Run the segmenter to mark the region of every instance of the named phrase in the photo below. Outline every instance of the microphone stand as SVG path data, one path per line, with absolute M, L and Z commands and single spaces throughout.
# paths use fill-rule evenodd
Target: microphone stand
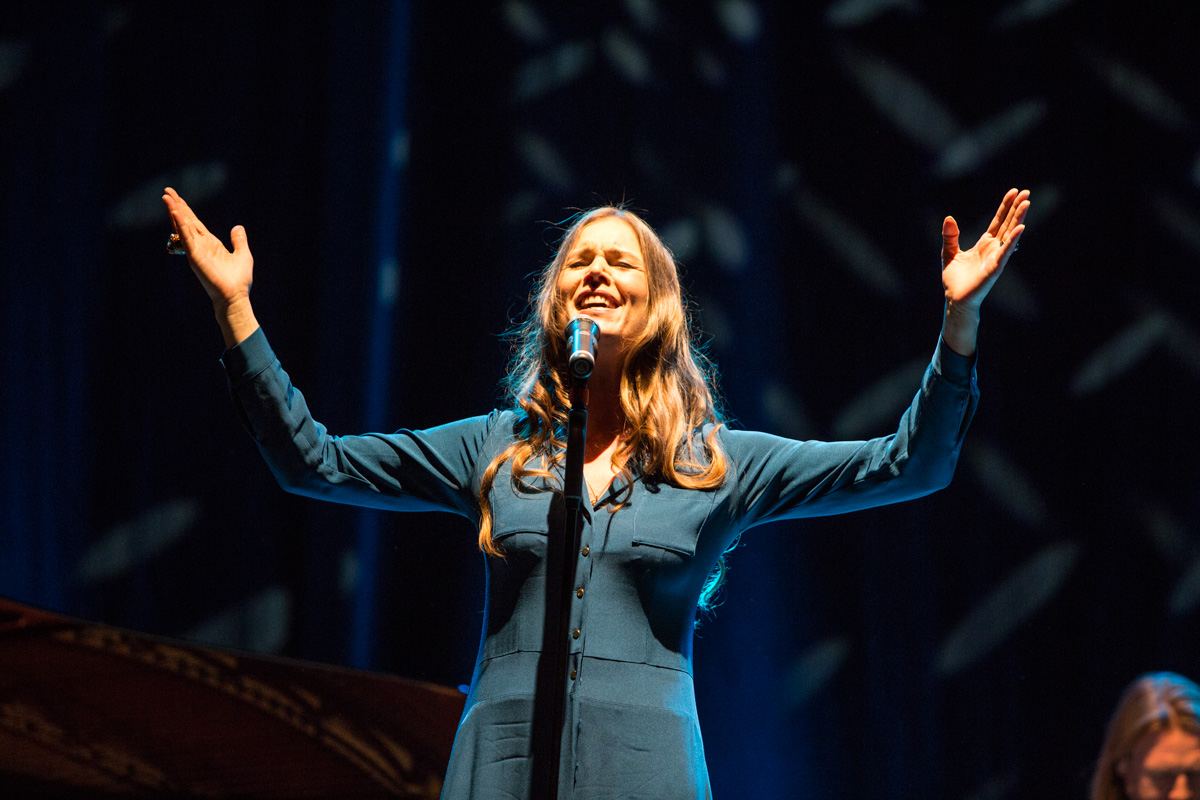
M 531 797 L 538 800 L 558 798 L 567 700 L 571 642 L 579 633 L 570 631 L 572 600 L 575 591 L 576 565 L 581 553 L 581 511 L 585 496 L 583 470 L 585 457 L 588 393 L 587 381 L 593 369 L 600 330 L 596 322 L 584 314 L 572 319 L 566 326 L 567 364 L 571 382 L 562 495 L 563 523 L 561 535 L 555 536 L 551 524 L 546 549 L 544 595 L 545 613 L 534 708 L 531 748 Z M 574 782 L 569 772 L 566 781 Z
M 568 687 L 571 597 L 575 589 L 576 565 L 581 543 L 579 519 L 584 498 L 583 468 L 585 453 L 588 396 L 587 377 L 573 376 L 568 421 L 563 492 L 565 515 L 560 547 L 548 547 L 547 582 L 547 600 L 557 608 L 547 608 L 546 624 L 556 624 L 556 631 L 546 631 L 544 641 L 553 647 L 550 702 L 554 710 L 552 717 L 553 724 L 542 730 L 548 741 L 541 743 L 541 751 L 550 756 L 540 763 L 535 759 L 533 782 L 536 791 L 545 790 L 537 797 L 558 798 L 558 794 L 565 710 Z

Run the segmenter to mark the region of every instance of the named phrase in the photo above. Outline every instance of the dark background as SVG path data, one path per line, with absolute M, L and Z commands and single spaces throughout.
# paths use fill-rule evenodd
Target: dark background
M 385 671 L 450 685 L 467 684 L 478 640 L 483 572 L 470 524 L 445 514 L 381 515 L 290 496 L 278 489 L 228 403 L 210 305 L 182 260 L 166 257 L 162 186 L 175 185 L 216 233 L 244 223 L 256 258 L 255 309 L 289 373 L 333 431 L 429 426 L 495 407 L 507 348 L 499 335 L 523 312 L 529 274 L 550 258 L 556 223 L 578 208 L 625 199 L 674 247 L 738 424 L 802 438 L 861 438 L 888 433 L 911 396 L 939 332 L 939 222 L 953 213 L 972 242 L 1010 185 L 1034 190 L 1026 238 L 984 310 L 979 366 L 982 401 L 952 487 L 907 505 L 753 530 L 732 557 L 725 604 L 699 629 L 695 671 L 708 760 L 717 797 L 1081 798 L 1111 709 L 1126 682 L 1152 668 L 1200 676 L 1200 521 L 1197 402 L 1200 398 L 1200 157 L 1196 32 L 1187 3 L 1048 2 L 995 4 L 870 0 L 801 4 L 742 1 L 581 3 L 511 2 L 116 3 L 7 4 L 0 13 L 0 411 L 0 595 L 149 633 Z

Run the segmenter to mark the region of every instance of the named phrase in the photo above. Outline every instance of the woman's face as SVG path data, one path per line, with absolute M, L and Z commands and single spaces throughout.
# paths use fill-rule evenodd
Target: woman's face
M 557 288 L 564 301 L 566 319 L 585 313 L 597 322 L 602 334 L 599 352 L 604 354 L 606 342 L 617 342 L 620 353 L 643 330 L 648 317 L 649 295 L 647 268 L 637 236 L 630 224 L 616 216 L 606 216 L 587 223 L 577 234 L 558 277 Z
M 1177 728 L 1148 734 L 1141 739 L 1131 755 L 1118 764 L 1118 772 L 1124 780 L 1127 795 L 1132 800 L 1189 800 L 1200 797 L 1200 737 Z

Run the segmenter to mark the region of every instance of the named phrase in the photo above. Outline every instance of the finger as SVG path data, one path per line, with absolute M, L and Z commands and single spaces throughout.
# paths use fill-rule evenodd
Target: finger
M 988 234 L 997 238 L 1008 216 L 1017 193 L 1017 189 L 1013 188 L 1007 191 L 1002 201 L 986 232 Z
M 956 222 L 953 217 L 948 216 L 943 220 L 942 233 L 943 244 L 942 245 L 941 256 L 943 267 L 951 261 L 959 253 L 959 229 Z
M 190 212 L 183 200 L 173 188 L 168 186 L 164 190 L 162 198 L 171 216 L 172 223 L 175 227 L 177 234 L 179 231 L 179 223 L 183 220 L 185 212 Z
M 244 255 L 249 256 L 248 238 L 244 226 L 238 225 L 231 229 L 231 239 L 233 246 L 233 251 L 235 255 Z
M 187 257 L 193 257 L 205 248 L 205 239 L 209 236 L 207 232 L 194 216 L 176 206 L 171 212 L 172 225 L 180 238 L 180 242 Z M 216 246 L 220 245 L 214 242 Z
M 194 231 L 187 216 L 177 206 L 170 209 L 170 216 L 175 233 L 179 235 L 181 241 L 186 249 L 190 252 L 194 238 Z
M 1009 258 L 1018 248 L 1019 241 L 1025 229 L 1024 224 L 1018 224 L 1008 235 L 1003 244 L 999 259 L 999 263 L 1002 269 Z
M 1012 237 L 1012 231 L 1023 222 L 1030 206 L 1028 190 L 1024 190 L 1017 195 L 997 235 L 1003 242 Z
M 173 200 L 168 194 L 163 194 L 162 199 L 167 209 L 175 235 L 179 235 L 179 227 L 172 208 Z
M 192 228 L 197 236 L 202 236 L 211 235 L 206 227 L 184 199 L 171 187 L 167 187 L 166 192 L 173 197 L 175 204 L 175 208 L 179 210 L 181 220 L 186 222 L 187 226 Z

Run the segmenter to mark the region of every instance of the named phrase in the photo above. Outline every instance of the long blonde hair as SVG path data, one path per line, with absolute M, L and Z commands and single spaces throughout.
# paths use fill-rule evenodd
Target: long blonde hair
M 513 353 L 502 385 L 519 418 L 516 439 L 487 466 L 481 481 L 479 547 L 490 556 L 503 556 L 493 537 L 494 519 L 488 496 L 498 471 L 505 462 L 512 461 L 512 481 L 518 491 L 528 487 L 527 479 L 534 476 L 553 481 L 551 467 L 563 460 L 570 384 L 566 370 L 564 300 L 557 288 L 558 276 L 581 229 L 592 221 L 613 216 L 629 224 L 637 237 L 645 263 L 648 285 L 648 313 L 645 327 L 627 349 L 620 387 L 620 404 L 627 426 L 614 458 L 623 479 L 631 479 L 630 465 L 637 465 L 648 478 L 688 489 L 709 490 L 722 485 L 728 468 L 717 434 L 723 418 L 715 389 L 715 369 L 694 341 L 675 261 L 669 249 L 643 219 L 625 208 L 605 206 L 576 214 L 562 236 L 555 255 L 541 273 L 532 290 L 527 318 L 510 332 Z M 724 557 L 701 597 L 701 607 L 708 606 L 724 572 Z M 529 462 L 540 457 L 543 465 L 535 468 Z
M 1091 800 L 1128 800 L 1119 766 L 1133 754 L 1142 738 L 1148 734 L 1177 729 L 1200 736 L 1200 686 L 1187 678 L 1172 672 L 1158 672 L 1139 676 L 1125 691 L 1109 724 L 1105 741 L 1098 759 L 1091 787 Z

